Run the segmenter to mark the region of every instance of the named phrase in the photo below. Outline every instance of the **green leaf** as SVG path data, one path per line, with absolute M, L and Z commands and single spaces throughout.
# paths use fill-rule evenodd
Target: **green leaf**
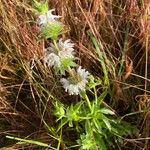
M 55 149 L 49 146 L 51 145 L 49 145 L 45 143 L 33 140 L 29 140 L 16 137 L 8 136 L 5 137 L 7 138 L 19 141 L 27 143 L 33 144 L 44 147 L 50 147 L 50 148 Z
M 33 0 L 34 2 L 34 6 L 36 11 L 41 14 L 44 14 L 48 12 L 48 0 L 44 1 L 46 2 L 41 3 L 35 0 Z
M 55 108 L 54 113 L 56 117 L 58 117 L 57 121 L 61 119 L 65 116 L 65 109 L 63 104 L 57 101 L 56 101 L 54 105 Z
M 88 34 L 90 37 L 95 48 L 97 55 L 98 55 L 100 64 L 101 64 L 104 75 L 104 86 L 105 84 L 108 88 L 110 83 L 109 82 L 108 70 L 106 65 L 107 65 L 105 61 L 105 60 L 109 60 L 108 59 L 105 53 L 104 48 L 101 42 L 102 41 L 99 41 L 94 37 L 92 33 L 88 32 Z
M 90 80 L 88 84 L 89 88 L 91 89 L 96 87 L 97 86 L 102 84 L 102 81 L 99 79 L 95 79 L 94 76 L 90 75 L 89 80 Z
M 64 125 L 66 125 L 68 122 L 67 118 L 63 118 L 60 123 L 57 129 L 57 133 Z
M 96 141 L 95 143 L 94 137 L 88 134 L 82 134 L 81 136 L 80 134 L 80 139 L 78 140 L 77 141 L 80 146 L 81 146 L 79 150 L 95 150 L 96 146 Z
M 97 98 L 98 100 L 98 104 L 100 105 L 108 93 L 107 89 Z
M 97 119 L 93 119 L 93 122 L 95 126 L 95 131 L 99 133 L 99 134 L 103 134 L 102 126 L 102 122 L 101 121 Z
M 74 105 L 74 110 L 80 112 L 81 106 L 82 106 L 84 102 L 82 101 L 78 102 L 78 103 Z
M 109 109 L 105 108 L 102 108 L 98 111 L 104 114 L 114 115 L 115 113 Z
M 87 132 L 90 136 L 91 135 L 93 131 L 92 128 L 92 123 L 88 118 L 85 122 L 85 128 L 86 134 Z
M 78 65 L 74 62 L 74 58 L 65 58 L 61 60 L 61 64 L 59 68 L 56 68 L 58 72 L 59 70 L 61 74 L 64 75 L 65 75 L 65 71 L 69 69 L 68 68 L 72 67 L 76 67 Z
M 97 147 L 98 150 L 108 150 L 102 136 L 99 134 L 95 134 L 94 138 L 95 136 L 95 139 Z
M 66 112 L 66 116 L 69 121 L 79 121 L 79 117 L 80 119 L 79 115 L 80 111 L 79 109 L 80 107 L 76 109 L 75 109 L 73 105 L 71 105 L 71 106 L 67 108 Z
M 50 38 L 53 40 L 57 40 L 59 35 L 61 35 L 63 33 L 63 29 L 64 25 L 60 22 L 56 21 L 49 23 L 43 28 L 42 29 L 40 36 L 41 37 L 43 37 L 47 39 Z
M 111 131 L 111 125 L 108 119 L 106 118 L 105 120 L 104 118 L 102 119 L 105 124 L 110 131 Z

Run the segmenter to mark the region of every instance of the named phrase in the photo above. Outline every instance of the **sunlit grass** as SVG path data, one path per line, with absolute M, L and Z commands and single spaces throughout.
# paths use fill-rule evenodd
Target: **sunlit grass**
M 93 0 L 89 1 L 75 0 L 66 1 L 58 0 L 48 0 L 50 9 L 56 8 L 56 14 L 62 16 L 60 19 L 65 26 L 65 32 L 62 37 L 65 39 L 71 39 L 75 44 L 76 57 L 77 57 L 76 63 L 84 67 L 97 79 L 99 84 L 97 89 L 93 89 L 88 93 L 89 99 L 84 95 L 82 104 L 80 96 L 69 96 L 62 87 L 60 81 L 60 76 L 57 76 L 52 68 L 47 67 L 43 62 L 43 52 L 44 48 L 49 46 L 51 41 L 46 39 L 39 39 L 40 29 L 37 25 L 37 20 L 38 14 L 33 8 L 34 6 L 32 1 L 9 0 L 0 0 L 0 82 L 0 113 L 1 117 L 0 124 L 1 136 L 2 142 L 0 146 L 6 149 L 20 149 L 27 148 L 34 149 L 39 147 L 42 149 L 51 148 L 58 149 L 78 149 L 81 144 L 83 149 L 89 149 L 86 146 L 92 147 L 95 143 L 90 142 L 90 135 L 82 134 L 84 129 L 84 122 L 90 126 L 90 121 L 92 123 L 91 112 L 97 109 L 92 100 L 98 101 L 99 106 L 107 108 L 101 116 L 100 120 L 106 119 L 102 125 L 106 129 L 105 136 L 114 126 L 114 119 L 118 122 L 122 121 L 126 122 L 126 128 L 122 129 L 122 127 L 118 125 L 121 130 L 129 128 L 128 123 L 140 131 L 132 135 L 114 139 L 118 149 L 142 149 L 149 150 L 150 124 L 149 118 L 150 104 L 150 72 L 148 67 L 150 63 L 149 36 L 149 28 L 150 2 L 144 0 L 138 1 L 117 1 Z M 107 143 L 98 137 L 100 145 L 105 146 L 111 145 L 111 140 Z M 95 125 L 98 126 L 98 119 L 95 119 Z M 105 112 L 114 113 L 106 116 Z

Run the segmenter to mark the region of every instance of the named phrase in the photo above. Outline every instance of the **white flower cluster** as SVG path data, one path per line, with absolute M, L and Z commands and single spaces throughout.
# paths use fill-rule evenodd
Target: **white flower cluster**
M 76 84 L 71 83 L 71 81 L 72 80 L 63 78 L 60 80 L 63 85 L 63 87 L 66 89 L 64 90 L 70 94 L 68 95 L 77 95 L 81 93 L 79 92 L 85 91 L 86 85 L 88 82 L 88 78 L 90 74 L 89 73 L 89 72 L 84 69 L 80 68 L 82 67 L 80 65 L 78 69 L 77 68 L 77 73 L 76 78 L 77 76 L 78 80 Z
M 53 44 L 51 44 L 51 46 L 46 49 L 45 50 L 44 62 L 50 67 L 54 66 L 55 67 L 60 67 L 62 61 L 67 58 L 74 58 L 74 44 L 70 42 L 71 40 L 69 39 L 63 42 L 61 38 L 57 44 L 58 46 L 59 51 L 58 49 L 58 52 Z
M 41 26 L 45 26 L 49 23 L 51 23 L 57 21 L 57 19 L 61 17 L 61 16 L 54 15 L 51 13 L 55 11 L 55 9 L 52 9 L 50 10 L 44 14 L 40 15 L 38 19 L 38 24 Z
M 66 78 L 62 78 L 60 81 L 62 84 L 65 90 L 65 91 L 69 93 L 69 95 L 77 95 L 81 93 L 79 92 L 85 91 L 86 87 L 86 85 L 88 82 L 89 74 L 90 76 L 89 72 L 79 66 L 76 72 L 74 71 L 76 70 L 72 69 L 71 68 L 76 66 L 74 60 L 75 58 L 74 53 L 75 55 L 74 48 L 74 43 L 72 43 L 70 39 L 63 41 L 61 37 L 58 42 L 56 41 L 52 44 L 50 44 L 50 47 L 46 48 L 44 51 L 44 63 L 48 65 L 50 67 L 54 67 L 55 69 L 59 69 L 63 68 L 65 70 L 61 71 L 63 70 L 60 71 L 61 73 L 65 71 L 69 73 L 70 77 Z M 53 15 L 52 12 L 54 12 L 55 9 L 51 9 L 45 13 L 40 15 L 37 23 L 42 27 L 40 28 L 44 30 L 43 26 L 44 27 L 46 27 L 46 26 L 51 24 L 52 23 L 59 23 L 58 20 L 61 16 Z
M 73 49 L 74 45 L 74 44 L 70 42 L 72 40 L 69 39 L 63 42 L 62 39 L 60 39 L 58 45 L 59 49 L 61 49 L 61 51 L 59 53 L 60 57 L 65 58 L 74 58 L 74 47 Z

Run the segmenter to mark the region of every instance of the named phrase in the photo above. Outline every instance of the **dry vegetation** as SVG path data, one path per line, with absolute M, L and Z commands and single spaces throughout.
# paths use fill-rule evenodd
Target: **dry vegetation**
M 150 4 L 149 0 L 49 0 L 49 4 L 50 8 L 56 8 L 57 14 L 62 16 L 61 20 L 69 31 L 65 34 L 63 38 L 69 38 L 76 43 L 76 49 L 77 55 L 81 58 L 77 61 L 94 75 L 101 78 L 103 75 L 93 44 L 88 33 L 92 33 L 100 44 L 101 50 L 106 56 L 104 61 L 107 66 L 109 77 L 113 92 L 111 96 L 106 97 L 106 103 L 115 110 L 118 115 L 124 116 L 124 120 L 136 126 L 139 130 L 136 136 L 131 137 L 124 142 L 121 149 L 148 150 L 150 149 L 150 73 L 149 67 L 150 63 Z M 15 145 L 15 141 L 6 138 L 5 135 L 11 135 L 19 137 L 27 137 L 30 139 L 40 139 L 41 141 L 55 145 L 55 140 L 49 136 L 48 132 L 44 125 L 43 120 L 50 126 L 55 126 L 55 119 L 53 115 L 52 95 L 56 98 L 60 99 L 65 103 L 70 104 L 78 101 L 78 97 L 71 98 L 61 89 L 57 79 L 51 70 L 44 66 L 42 61 L 43 53 L 43 42 L 38 42 L 37 36 L 40 28 L 36 25 L 36 17 L 33 10 L 32 1 L 28 0 L 0 0 L 0 147 L 3 149 L 13 150 L 17 149 L 39 149 L 31 144 Z M 74 141 L 73 133 L 66 134 L 65 137 L 70 136 Z M 46 41 L 47 47 L 50 41 Z M 65 150 L 65 145 L 61 147 Z M 31 68 L 34 70 L 32 73 Z

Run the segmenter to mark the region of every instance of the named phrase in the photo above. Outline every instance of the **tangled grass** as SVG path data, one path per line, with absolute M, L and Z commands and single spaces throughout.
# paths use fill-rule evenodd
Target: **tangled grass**
M 77 44 L 75 46 L 77 55 L 79 58 L 77 61 L 96 77 L 101 78 L 105 75 L 102 64 L 100 66 L 100 60 L 106 68 L 109 82 L 111 86 L 111 92 L 106 97 L 104 101 L 107 106 L 112 108 L 116 113 L 118 117 L 136 126 L 139 130 L 136 135 L 126 137 L 119 149 L 149 150 L 150 146 L 149 142 L 150 138 L 150 72 L 148 68 L 150 64 L 150 51 L 149 46 L 150 38 L 150 2 L 147 0 L 90 0 L 86 1 L 78 0 L 49 0 L 49 4 L 50 8 L 56 8 L 56 12 L 61 16 L 61 20 L 65 25 L 67 32 L 63 35 L 63 39 L 70 38 Z M 21 145 L 10 139 L 6 138 L 6 135 L 18 137 L 25 137 L 25 139 L 39 140 L 39 141 L 50 144 L 54 147 L 57 145 L 57 140 L 59 136 L 54 134 L 50 136 L 56 124 L 53 109 L 54 109 L 53 102 L 59 100 L 64 103 L 69 105 L 77 102 L 81 99 L 77 96 L 71 97 L 63 91 L 57 77 L 52 70 L 43 65 L 43 57 L 44 41 L 49 47 L 49 40 L 40 40 L 37 38 L 39 33 L 39 28 L 36 23 L 36 16 L 33 7 L 32 1 L 24 0 L 0 0 L 0 117 L 0 145 L 1 149 L 38 149 L 39 143 L 36 146 L 33 142 L 23 143 Z M 73 144 L 77 135 L 72 131 L 67 131 L 63 136 L 61 143 L 61 149 L 70 149 L 66 146 Z M 95 42 L 100 44 L 100 52 L 97 56 L 97 48 Z M 101 54 L 105 57 L 101 58 Z M 99 93 L 102 91 L 99 88 Z

